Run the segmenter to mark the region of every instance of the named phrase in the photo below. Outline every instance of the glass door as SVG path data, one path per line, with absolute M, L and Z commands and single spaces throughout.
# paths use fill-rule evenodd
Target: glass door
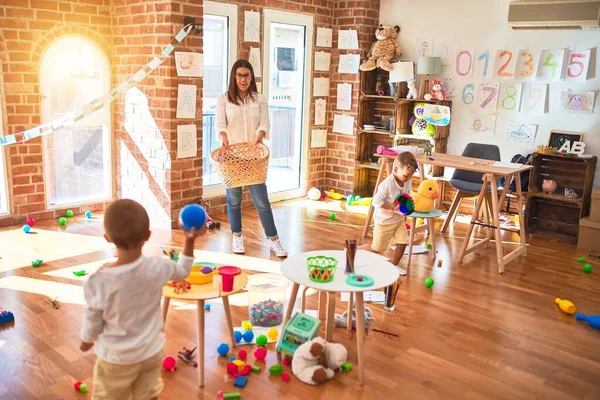
M 267 184 L 271 200 L 275 201 L 302 196 L 306 193 L 306 168 L 308 149 L 307 133 L 309 125 L 310 79 L 312 44 L 313 20 L 311 16 L 268 10 L 264 11 L 264 57 L 263 92 L 268 102 L 271 127 L 267 143 L 271 152 Z

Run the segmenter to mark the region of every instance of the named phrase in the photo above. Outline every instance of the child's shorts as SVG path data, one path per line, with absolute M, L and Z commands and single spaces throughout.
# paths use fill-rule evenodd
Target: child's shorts
M 408 233 L 405 225 L 405 221 L 383 225 L 375 224 L 373 234 L 373 240 L 371 245 L 372 249 L 378 252 L 384 252 L 388 247 L 391 239 L 393 239 L 395 244 L 408 244 Z
M 161 377 L 161 370 L 163 355 L 163 350 L 147 359 L 135 364 L 122 365 L 118 364 L 113 364 L 97 358 L 94 368 L 93 391 L 92 400 L 128 400 L 131 393 L 133 400 L 147 400 L 158 396 L 161 392 L 163 388 L 163 383 Z

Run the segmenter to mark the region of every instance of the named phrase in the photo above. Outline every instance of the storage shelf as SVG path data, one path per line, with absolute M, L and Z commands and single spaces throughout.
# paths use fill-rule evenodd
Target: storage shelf
M 355 168 L 362 169 L 360 168 L 368 169 L 379 170 L 380 169 L 380 165 L 376 163 L 361 163 L 357 162 L 357 163 L 355 166 Z
M 400 98 L 400 104 L 405 104 L 415 102 L 422 102 L 434 104 L 440 104 L 444 101 L 437 100 L 413 99 Z
M 394 135 L 394 133 L 390 131 L 388 131 L 377 129 L 367 130 L 363 129 L 359 129 L 358 131 L 359 135 L 361 133 L 379 134 L 390 135 Z
M 569 243 L 575 244 L 577 240 L 576 236 L 562 233 L 556 231 L 538 228 L 533 229 L 526 232 L 535 237 Z
M 429 142 L 435 141 L 435 138 L 431 137 L 425 137 L 419 136 L 412 134 L 397 134 L 396 137 L 400 138 L 416 140 L 428 141 Z
M 372 95 L 362 94 L 361 98 L 367 100 L 379 99 L 386 100 L 391 100 L 395 101 L 400 99 L 399 98 L 395 96 L 383 95 Z
M 535 197 L 544 198 L 552 200 L 563 201 L 563 202 L 572 203 L 580 205 L 583 204 L 583 200 L 585 200 L 581 197 L 575 198 L 570 198 L 565 196 L 561 194 L 551 194 L 540 192 L 529 192 L 529 195 Z

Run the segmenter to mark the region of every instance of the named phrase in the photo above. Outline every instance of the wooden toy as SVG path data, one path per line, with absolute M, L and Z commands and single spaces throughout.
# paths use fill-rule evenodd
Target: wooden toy
M 317 337 L 321 321 L 305 314 L 297 312 L 285 326 L 279 340 L 276 348 L 277 352 L 292 356 L 298 347 L 302 344 Z
M 246 384 L 248 380 L 245 376 L 238 376 L 235 380 L 233 384 L 235 386 L 241 388 L 243 388 Z

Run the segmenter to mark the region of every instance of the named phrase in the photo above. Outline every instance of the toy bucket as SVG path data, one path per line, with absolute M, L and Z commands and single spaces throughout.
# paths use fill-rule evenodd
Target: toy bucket
M 270 327 L 281 325 L 283 323 L 286 295 L 289 282 L 285 277 L 275 274 L 256 274 L 249 277 L 249 282 L 247 287 L 249 298 L 249 319 L 253 326 Z

